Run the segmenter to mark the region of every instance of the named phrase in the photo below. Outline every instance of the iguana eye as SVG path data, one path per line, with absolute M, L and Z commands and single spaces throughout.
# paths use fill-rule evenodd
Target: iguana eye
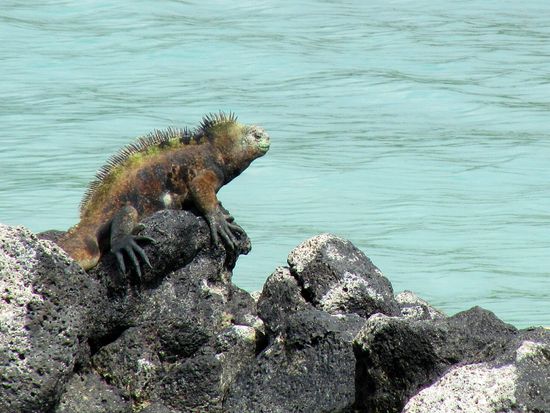
M 251 127 L 250 127 L 247 132 L 247 135 L 252 136 L 255 140 L 257 137 L 257 133 L 255 129 Z
M 253 127 L 250 129 L 250 133 L 256 142 L 262 139 L 263 135 L 262 131 L 258 128 L 257 127 Z

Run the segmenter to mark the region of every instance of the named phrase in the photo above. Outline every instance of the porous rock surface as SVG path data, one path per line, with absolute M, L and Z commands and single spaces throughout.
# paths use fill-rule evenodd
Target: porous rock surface
M 323 234 L 305 242 L 294 249 L 288 256 L 289 267 L 278 268 L 267 280 L 257 303 L 258 314 L 265 324 L 265 346 L 252 364 L 247 365 L 240 373 L 227 395 L 225 406 L 228 412 L 337 412 L 352 411 L 355 400 L 355 359 L 352 346 L 353 340 L 368 316 L 381 311 L 391 314 L 399 314 L 399 309 L 389 282 L 364 254 L 348 241 L 328 234 Z
M 173 413 L 196 412 L 503 412 L 550 412 L 550 331 L 538 327 L 519 331 L 479 307 L 448 317 L 409 291 L 394 295 L 391 284 L 374 264 L 350 242 L 326 233 L 305 241 L 290 253 L 287 266 L 275 269 L 259 294 L 253 296 L 231 284 L 231 271 L 239 254 L 250 250 L 249 239 L 241 237 L 237 254 L 227 254 L 223 248 L 211 246 L 208 227 L 203 219 L 188 211 L 162 211 L 145 220 L 144 234 L 158 241 L 145 247 L 154 269 L 144 268 L 141 280 L 134 275 L 119 275 L 112 257 L 107 255 L 96 268 L 86 273 L 49 240 L 56 240 L 57 231 L 39 237 L 22 228 L 0 227 L 0 412 L 26 413 L 113 412 Z
M 90 321 L 93 311 L 103 311 L 108 303 L 101 294 L 102 289 L 100 283 L 86 275 L 83 270 L 64 255 L 59 248 L 49 242 L 40 240 L 26 229 L 18 227 L 14 228 L 0 225 L 0 412 L 47 412 L 56 403 L 65 382 L 69 380 L 73 372 L 86 357 L 85 337 L 92 335 L 94 327 Z
M 262 323 L 256 316 L 254 299 L 230 283 L 230 271 L 236 257 L 227 255 L 222 247 L 211 247 L 209 231 L 204 220 L 187 211 L 163 211 L 144 221 L 147 228 L 142 234 L 155 238 L 157 243 L 144 246 L 154 269 L 144 269 L 141 280 L 134 275 L 123 277 L 116 271 L 113 258 L 108 256 L 95 268 L 87 274 L 50 241 L 41 239 L 22 228 L 0 227 L 1 316 L 0 333 L 0 412 L 150 412 L 222 412 L 223 396 L 240 367 L 254 359 L 257 339 Z M 250 245 L 247 237 L 239 241 L 239 252 L 248 252 Z M 44 238 L 55 239 L 58 233 L 47 233 Z

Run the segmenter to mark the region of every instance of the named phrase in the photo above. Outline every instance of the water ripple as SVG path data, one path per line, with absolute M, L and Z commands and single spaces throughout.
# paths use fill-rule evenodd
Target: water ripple
M 329 230 L 354 241 L 388 275 L 397 290 L 412 289 L 450 313 L 480 303 L 519 327 L 534 323 L 550 325 L 550 239 L 548 235 L 550 187 L 548 124 L 550 80 L 547 69 L 550 31 L 547 21 L 550 5 L 543 2 L 497 3 L 472 0 L 465 3 L 392 0 L 382 3 L 355 1 L 241 1 L 232 3 L 165 0 L 128 2 L 51 0 L 22 2 L 5 0 L 0 15 L 2 90 L 0 109 L 0 222 L 27 225 L 32 229 L 67 228 L 77 220 L 80 197 L 96 170 L 121 146 L 157 127 L 195 125 L 206 111 L 234 110 L 242 121 L 263 124 L 274 139 L 270 152 L 219 194 L 254 240 L 254 252 L 240 260 L 234 276 L 238 285 L 257 290 L 276 265 L 284 264 L 287 252 L 306 237 Z

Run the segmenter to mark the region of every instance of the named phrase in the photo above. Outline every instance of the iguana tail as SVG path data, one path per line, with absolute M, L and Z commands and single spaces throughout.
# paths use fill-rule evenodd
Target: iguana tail
M 60 247 L 80 265 L 86 270 L 93 268 L 99 261 L 101 254 L 97 238 L 96 232 L 78 226 L 71 229 L 62 237 L 57 242 Z

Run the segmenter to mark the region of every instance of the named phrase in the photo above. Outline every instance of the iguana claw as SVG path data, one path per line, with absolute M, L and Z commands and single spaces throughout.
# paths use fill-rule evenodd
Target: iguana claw
M 133 235 L 129 234 L 119 239 L 115 244 L 111 246 L 111 251 L 116 257 L 118 269 L 122 274 L 126 274 L 126 266 L 123 252 L 126 254 L 135 270 L 138 277 L 141 278 L 141 272 L 140 263 L 137 256 L 139 256 L 144 263 L 150 268 L 153 268 L 146 254 L 143 249 L 137 242 L 156 242 L 153 238 L 142 236 Z
M 244 234 L 245 232 L 240 226 L 234 223 L 234 219 L 230 214 L 225 214 L 219 210 L 205 216 L 209 226 L 212 242 L 215 245 L 219 244 L 220 236 L 225 246 L 232 251 L 235 250 L 238 242 L 237 237 Z

